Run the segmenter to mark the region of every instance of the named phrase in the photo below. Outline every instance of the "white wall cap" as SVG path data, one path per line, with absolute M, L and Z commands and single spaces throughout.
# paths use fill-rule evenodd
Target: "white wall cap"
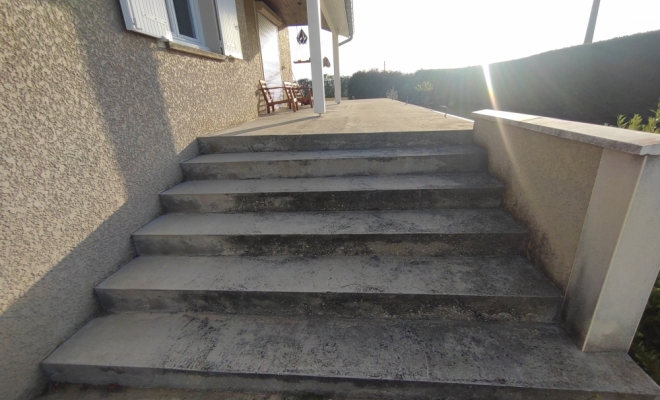
M 477 120 L 485 120 L 497 122 L 567 139 L 590 144 L 613 150 L 639 155 L 660 155 L 660 134 L 641 132 L 613 127 L 569 121 L 551 118 L 493 110 L 481 110 L 472 113 L 472 119 Z

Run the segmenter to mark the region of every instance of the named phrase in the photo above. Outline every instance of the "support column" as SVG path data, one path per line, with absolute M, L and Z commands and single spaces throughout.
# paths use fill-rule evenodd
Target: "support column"
M 341 102 L 341 96 L 342 92 L 340 71 L 339 64 L 339 46 L 338 33 L 335 31 L 332 32 L 333 42 L 333 52 L 334 74 L 335 102 L 339 105 Z
M 318 114 L 325 114 L 325 91 L 323 75 L 322 53 L 321 48 L 321 9 L 320 0 L 306 0 L 308 22 L 310 53 L 312 80 L 314 103 L 314 112 Z
M 581 235 L 561 314 L 582 351 L 628 351 L 660 267 L 660 250 L 658 246 L 658 234 L 660 225 L 660 156 L 640 156 L 604 148 Z
M 589 44 L 593 42 L 593 38 L 595 30 L 599 8 L 600 0 L 594 0 L 592 5 L 592 9 L 590 15 L 590 17 L 586 34 L 584 44 Z

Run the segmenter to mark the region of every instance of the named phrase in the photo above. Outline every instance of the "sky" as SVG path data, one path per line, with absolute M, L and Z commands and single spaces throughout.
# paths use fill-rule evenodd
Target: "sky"
M 355 28 L 354 40 L 340 47 L 340 69 L 342 75 L 350 75 L 358 70 L 383 69 L 383 62 L 388 70 L 412 72 L 422 69 L 457 68 L 474 65 L 481 65 L 525 57 L 551 50 L 583 44 L 593 0 L 408 0 L 404 1 L 380 0 L 353 0 Z M 593 42 L 660 29 L 660 0 L 601 0 Z M 289 27 L 292 60 L 309 59 L 309 44 L 301 46 L 295 40 L 298 30 L 306 27 Z M 322 31 L 322 53 L 332 61 L 332 38 L 330 32 Z M 292 64 L 295 79 L 311 78 L 310 64 Z M 333 74 L 334 68 L 324 68 L 325 73 Z

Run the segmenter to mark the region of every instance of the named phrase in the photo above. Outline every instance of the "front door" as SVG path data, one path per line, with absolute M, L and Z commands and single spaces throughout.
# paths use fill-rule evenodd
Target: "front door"
M 282 83 L 280 57 L 278 38 L 278 27 L 260 13 L 258 13 L 258 21 L 260 42 L 261 54 L 263 66 L 264 80 L 272 87 L 282 87 Z M 279 100 L 283 99 L 283 94 L 281 89 L 275 89 L 273 93 L 274 100 Z

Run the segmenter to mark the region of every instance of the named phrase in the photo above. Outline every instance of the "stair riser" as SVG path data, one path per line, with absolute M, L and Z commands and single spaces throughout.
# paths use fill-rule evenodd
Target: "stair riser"
M 415 210 L 449 208 L 495 208 L 501 204 L 502 189 L 472 189 L 450 190 L 442 189 L 406 190 L 388 191 L 384 190 L 374 191 L 314 192 L 282 193 L 228 194 L 161 194 L 160 199 L 167 213 L 212 213 L 235 212 L 277 212 L 300 211 L 358 211 L 381 210 Z
M 231 179 L 290 178 L 303 178 L 337 176 L 397 175 L 454 172 L 467 172 L 483 170 L 487 163 L 486 154 L 450 154 L 446 155 L 418 156 L 330 159 L 293 160 L 271 161 L 253 161 L 222 163 L 182 163 L 181 166 L 186 180 Z
M 500 321 L 551 322 L 555 320 L 561 302 L 560 298 L 438 295 L 413 295 L 370 293 L 288 293 L 229 291 L 142 290 L 117 290 L 96 288 L 96 293 L 103 308 L 112 313 L 133 312 L 193 312 L 231 314 L 294 316 L 316 316 L 358 318 L 383 318 L 432 319 L 478 321 Z
M 249 256 L 286 255 L 362 255 L 427 256 L 459 255 L 472 256 L 499 256 L 520 254 L 526 235 L 519 233 L 483 234 L 375 234 L 353 235 L 248 235 L 233 236 L 225 235 L 194 235 L 186 236 L 164 235 L 134 235 L 133 240 L 139 255 L 175 255 L 198 256 L 240 255 Z
M 491 385 L 449 384 L 445 383 L 407 382 L 403 380 L 358 379 L 342 378 L 313 378 L 301 376 L 230 374 L 199 373 L 163 368 L 131 368 L 68 364 L 50 364 L 46 363 L 41 365 L 52 381 L 97 385 L 110 385 L 117 384 L 121 386 L 174 388 L 194 390 L 216 390 L 257 393 L 314 394 L 313 398 L 320 396 L 347 396 L 354 398 L 404 399 L 439 399 L 438 394 L 442 394 L 442 399 L 460 399 L 521 400 L 537 399 L 552 400 L 582 400 L 594 398 L 605 400 L 654 400 L 655 396 L 583 391 L 577 391 L 507 387 L 501 386 L 507 382 L 495 382 Z
M 458 130 L 460 131 L 371 133 L 355 135 L 339 134 L 280 135 L 260 136 L 226 136 L 202 137 L 198 139 L 201 154 L 285 151 L 352 150 L 386 148 L 413 147 L 436 147 L 441 145 L 464 144 L 472 144 L 473 134 L 472 130 Z

